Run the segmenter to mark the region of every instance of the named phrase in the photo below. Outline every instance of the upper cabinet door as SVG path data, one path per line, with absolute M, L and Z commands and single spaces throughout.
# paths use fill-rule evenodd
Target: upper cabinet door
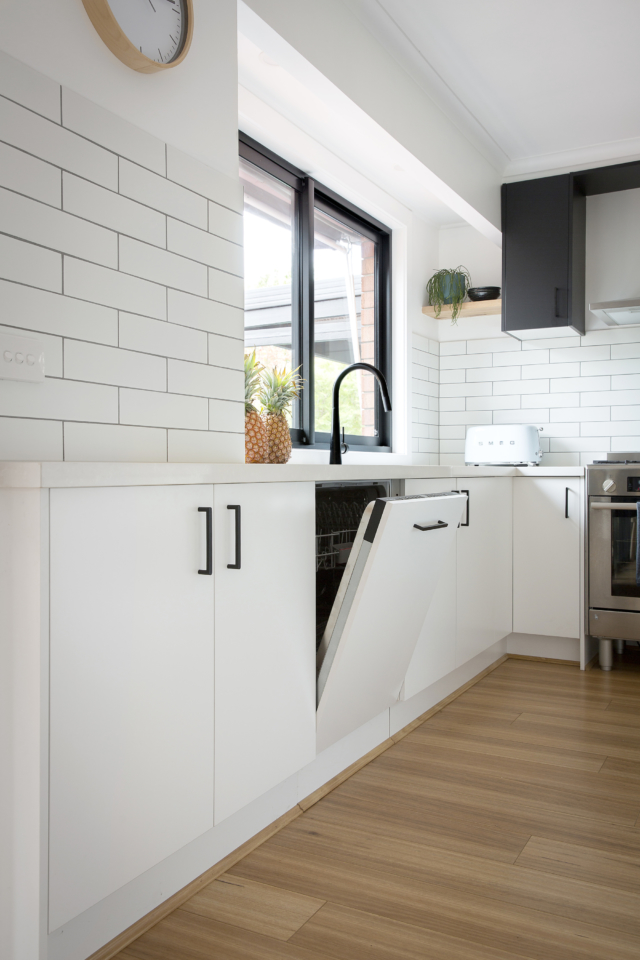
M 326 649 L 318 675 L 317 743 L 319 751 L 326 748 L 384 711 L 399 699 L 405 675 L 455 536 L 465 503 L 464 496 L 454 494 L 430 495 L 378 499 L 365 510 L 327 627 Z
M 585 197 L 579 192 L 572 174 L 556 176 L 504 184 L 502 188 L 503 276 L 502 298 L 503 302 L 502 329 L 508 332 L 553 328 L 570 328 L 585 333 L 584 292 L 585 228 Z
M 578 478 L 514 478 L 513 541 L 514 545 L 513 632 L 575 638 L 580 637 L 580 525 L 582 513 L 581 482 Z
M 54 930 L 213 827 L 213 577 L 197 573 L 206 565 L 206 515 L 197 508 L 214 506 L 211 485 L 51 490 L 50 520 L 51 622 L 50 645 L 50 930 Z
M 315 487 L 313 483 L 289 483 L 215 485 L 215 637 L 216 661 L 215 820 L 217 824 L 312 761 L 315 754 Z
M 463 664 L 512 632 L 512 477 L 493 477 L 489 478 L 459 478 L 456 482 L 459 489 L 469 491 L 468 511 L 464 524 L 459 527 L 457 537 L 457 615 L 456 666 Z

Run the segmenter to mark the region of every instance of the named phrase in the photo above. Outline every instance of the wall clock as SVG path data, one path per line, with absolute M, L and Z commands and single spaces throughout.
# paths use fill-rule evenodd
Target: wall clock
M 191 42 L 193 31 L 193 0 L 83 0 L 84 7 L 99 35 L 115 56 L 132 69 L 144 73 L 150 73 L 174 67 L 185 58 Z

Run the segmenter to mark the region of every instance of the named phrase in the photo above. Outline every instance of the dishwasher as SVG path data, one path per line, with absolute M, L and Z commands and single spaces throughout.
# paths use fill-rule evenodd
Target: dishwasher
M 321 751 L 382 712 L 400 698 L 404 677 L 467 501 L 466 495 L 458 491 L 405 497 L 403 481 L 386 480 L 316 484 L 316 631 L 317 653 L 317 747 Z

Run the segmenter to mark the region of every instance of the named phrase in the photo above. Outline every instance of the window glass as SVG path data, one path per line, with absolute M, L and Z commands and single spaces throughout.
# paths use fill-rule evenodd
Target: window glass
M 361 361 L 376 365 L 375 338 L 375 281 L 376 243 L 357 230 L 316 207 L 314 225 L 314 362 L 315 431 L 330 432 L 332 389 L 335 378 L 348 364 Z M 344 380 L 340 392 L 341 422 L 346 434 L 362 436 L 376 436 L 375 401 L 375 381 L 372 375 L 362 371 L 355 371 Z
M 269 371 L 275 367 L 291 369 L 299 366 L 292 345 L 292 274 L 295 201 L 295 190 L 245 160 L 240 160 L 240 176 L 244 191 L 245 352 L 251 353 L 255 349 L 258 358 Z

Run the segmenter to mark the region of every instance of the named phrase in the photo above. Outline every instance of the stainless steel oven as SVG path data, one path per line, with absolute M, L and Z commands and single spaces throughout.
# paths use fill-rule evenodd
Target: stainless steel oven
M 611 669 L 611 641 L 640 640 L 640 587 L 636 578 L 636 569 L 638 545 L 638 518 L 637 505 L 640 500 L 640 462 L 610 463 L 596 463 L 587 469 L 588 511 L 587 524 L 588 556 L 589 634 L 600 639 L 600 658 L 602 669 Z

